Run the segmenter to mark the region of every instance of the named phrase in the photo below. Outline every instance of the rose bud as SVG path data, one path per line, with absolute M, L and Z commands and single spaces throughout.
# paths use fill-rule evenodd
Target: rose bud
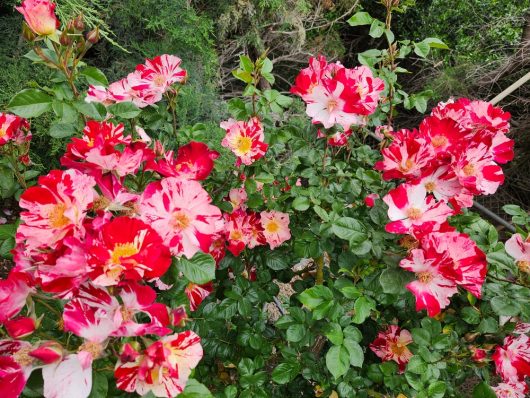
M 21 6 L 16 8 L 24 17 L 31 30 L 37 34 L 42 36 L 51 35 L 55 33 L 60 24 L 54 13 L 55 4 L 48 0 L 24 0 Z
M 375 204 L 375 200 L 379 198 L 379 195 L 375 193 L 373 193 L 368 195 L 364 198 L 364 202 L 367 207 L 373 207 Z
M 487 356 L 487 354 L 485 350 L 473 346 L 469 348 L 472 353 L 471 359 L 476 362 L 479 363 L 487 362 L 488 361 Z
M 46 364 L 50 364 L 58 361 L 62 359 L 63 355 L 63 351 L 62 346 L 58 343 L 53 341 L 49 341 L 43 343 L 37 348 L 29 352 L 28 355 L 32 357 L 37 359 Z
M 83 31 L 85 27 L 84 22 L 84 18 L 82 14 L 80 14 L 75 18 L 73 22 L 74 26 L 75 29 L 79 31 Z
M 88 32 L 86 36 L 86 40 L 91 43 L 94 44 L 95 44 L 99 41 L 100 37 L 99 29 L 97 26 L 96 28 Z
M 4 324 L 6 330 L 10 337 L 16 339 L 25 337 L 30 335 L 34 332 L 36 328 L 35 321 L 33 318 L 25 317 L 19 317 L 12 320 L 6 321 Z
M 120 361 L 124 363 L 130 362 L 134 362 L 139 355 L 140 355 L 138 351 L 140 347 L 138 342 L 133 342 L 129 343 L 125 343 L 122 349 L 120 356 Z
M 186 307 L 182 305 L 172 310 L 171 311 L 171 322 L 172 326 L 183 327 L 184 327 L 186 322 L 188 319 L 187 313 L 185 308 Z

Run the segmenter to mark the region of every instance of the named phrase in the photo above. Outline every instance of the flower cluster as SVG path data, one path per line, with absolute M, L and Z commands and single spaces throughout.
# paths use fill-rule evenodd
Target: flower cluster
M 120 80 L 112 83 L 107 87 L 90 85 L 85 100 L 88 102 L 95 102 L 107 105 L 123 102 L 131 102 L 140 108 L 152 105 L 161 100 L 163 95 L 169 90 L 173 90 L 172 85 L 176 83 L 184 83 L 188 72 L 180 67 L 181 59 L 172 55 L 164 54 L 151 59 L 147 59 L 144 64 L 137 65 L 136 70 Z
M 78 337 L 79 344 L 75 352 L 56 341 L 32 345 L 24 341 L 4 340 L 0 343 L 9 347 L 9 354 L 0 354 L 0 371 L 17 379 L 17 385 L 8 383 L 9 377 L 0 380 L 0 391 L 10 391 L 6 396 L 18 397 L 32 370 L 42 368 L 45 382 L 44 397 L 87 397 L 91 388 L 92 362 L 104 355 L 106 347 L 122 337 L 153 336 L 158 339 L 144 349 L 125 347 L 116 368 L 118 387 L 130 392 L 135 391 L 143 395 L 151 391 L 159 397 L 173 397 L 184 389 L 188 376 L 202 356 L 200 337 L 189 331 L 174 333 L 173 327 L 181 327 L 186 317 L 185 308 L 170 308 L 158 302 L 156 289 L 170 288 L 159 279 L 169 270 L 173 256 L 193 257 L 197 251 L 209 252 L 212 244 L 225 227 L 221 211 L 211 204 L 211 198 L 198 181 L 207 177 L 218 154 L 202 143 L 192 142 L 180 148 L 176 155 L 155 141 L 152 149 L 145 141 L 124 135 L 124 126 L 111 123 L 88 121 L 81 138 L 73 138 L 60 162 L 69 169 L 51 171 L 20 196 L 21 222 L 16 235 L 15 266 L 6 280 L 0 280 L 0 321 L 12 339 L 20 339 L 38 331 L 40 320 L 29 298 L 40 292 L 63 301 L 62 329 Z M 191 311 L 197 307 L 196 290 L 188 292 Z M 43 344 L 53 348 L 54 356 L 40 354 Z M 70 387 L 58 390 L 65 383 Z
M 264 211 L 258 213 L 248 210 L 246 206 L 247 195 L 243 187 L 230 190 L 229 199 L 233 207 L 233 211 L 229 214 L 225 214 L 225 236 L 228 243 L 227 249 L 234 255 L 238 256 L 246 247 L 251 248 L 261 245 L 268 244 L 272 250 L 279 246 L 284 242 L 291 238 L 289 227 L 289 215 L 278 211 Z
M 400 263 L 401 267 L 416 274 L 417 279 L 406 286 L 416 297 L 416 310 L 426 309 L 430 317 L 434 316 L 450 304 L 449 298 L 457 292 L 457 287 L 461 286 L 479 299 L 487 270 L 485 255 L 467 235 L 456 231 L 447 223 L 448 217 L 459 212 L 461 208 L 472 206 L 474 195 L 493 194 L 503 181 L 503 173 L 499 163 L 505 163 L 513 158 L 513 141 L 505 136 L 509 129 L 509 114 L 486 102 L 460 99 L 438 105 L 421 124 L 418 130 L 401 130 L 396 132 L 386 129 L 386 135 L 392 135 L 393 141 L 382 150 L 383 160 L 376 164 L 376 169 L 381 170 L 385 179 L 402 179 L 406 181 L 386 195 L 383 200 L 389 206 L 388 215 L 391 221 L 386 226 L 387 232 L 408 235 L 405 243 L 409 250 L 409 256 Z
M 404 372 L 406 365 L 412 356 L 412 352 L 406 347 L 413 342 L 411 334 L 408 330 L 401 329 L 395 325 L 391 325 L 383 332 L 379 332 L 375 340 L 370 345 L 370 349 L 380 358 L 384 361 L 393 361 L 397 363 L 399 367 L 399 371 Z
M 374 77 L 370 69 L 366 66 L 362 66 L 351 69 L 345 67 L 338 62 L 329 64 L 323 55 L 317 58 L 310 58 L 309 67 L 302 70 L 296 78 L 295 85 L 291 88 L 291 92 L 301 97 L 307 105 L 306 112 L 314 124 L 320 124 L 326 129 L 334 128 L 337 124 L 344 130 L 333 132 L 328 138 L 329 145 L 336 146 L 346 145 L 348 137 L 353 133 L 350 129 L 352 125 L 366 125 L 367 116 L 375 112 L 381 93 L 384 89 L 384 81 Z M 327 135 L 319 130 L 319 138 Z

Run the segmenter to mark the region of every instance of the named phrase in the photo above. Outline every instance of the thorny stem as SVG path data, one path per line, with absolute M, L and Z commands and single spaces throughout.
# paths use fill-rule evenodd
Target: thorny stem
M 12 165 L 13 171 L 17 180 L 23 189 L 26 189 L 27 187 L 26 181 L 24 177 L 20 172 L 18 169 L 18 163 L 16 159 L 14 154 L 13 147 L 10 147 L 7 153 L 9 161 Z

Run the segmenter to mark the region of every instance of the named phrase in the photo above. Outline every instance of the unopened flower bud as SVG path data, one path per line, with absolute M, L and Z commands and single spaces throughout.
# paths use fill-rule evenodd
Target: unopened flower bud
M 66 47 L 67 46 L 71 45 L 72 41 L 71 37 L 69 35 L 67 30 L 64 30 L 61 34 L 59 38 L 59 41 L 61 45 Z
M 185 307 L 182 305 L 172 310 L 171 311 L 171 323 L 173 326 L 184 327 L 186 322 L 188 319 L 187 313 Z
M 34 319 L 29 317 L 18 317 L 18 318 L 7 321 L 4 324 L 5 329 L 11 338 L 17 339 L 29 336 L 35 331 L 36 327 Z
M 24 0 L 20 7 L 15 7 L 24 17 L 27 24 L 32 31 L 38 35 L 46 36 L 54 34 L 56 30 L 59 26 L 59 22 L 54 13 L 55 4 L 48 0 L 34 1 L 36 0 Z
M 79 31 L 83 31 L 85 27 L 84 20 L 84 18 L 82 14 L 79 15 L 79 16 L 75 18 L 73 22 L 74 24 L 75 29 Z
M 99 41 L 100 37 L 100 34 L 99 29 L 97 26 L 96 28 L 88 32 L 86 36 L 86 40 L 89 42 L 93 44 L 95 44 Z
M 49 341 L 42 344 L 37 348 L 29 352 L 29 356 L 37 359 L 46 364 L 54 363 L 58 361 L 62 358 L 63 354 L 63 350 L 62 346 L 58 343 L 53 341 Z

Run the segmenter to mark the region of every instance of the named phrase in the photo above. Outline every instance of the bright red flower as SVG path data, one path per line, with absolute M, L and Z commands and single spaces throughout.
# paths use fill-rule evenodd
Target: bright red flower
M 166 177 L 179 176 L 195 180 L 203 180 L 207 178 L 211 172 L 214 166 L 214 160 L 219 157 L 219 153 L 214 150 L 210 150 L 207 145 L 201 142 L 192 141 L 178 149 L 177 157 L 175 159 L 172 151 L 166 153 L 164 158 L 156 162 L 155 170 L 160 174 Z
M 507 336 L 504 340 L 504 345 L 497 347 L 492 357 L 496 367 L 497 374 L 501 376 L 504 382 L 508 383 L 513 382 L 524 381 L 525 377 L 530 376 L 530 339 L 527 335 L 523 334 L 516 337 L 514 336 Z
M 8 321 L 6 321 L 4 325 L 8 334 L 12 338 L 17 339 L 26 337 L 30 335 L 35 331 L 36 327 L 35 320 L 29 317 L 18 317 Z
M 50 247 L 54 248 L 60 240 L 69 235 L 82 236 L 84 232 L 83 221 L 89 208 L 97 195 L 94 189 L 95 183 L 94 179 L 76 170 L 71 169 L 66 171 L 52 170 L 48 175 L 39 177 L 38 185 L 28 188 L 21 196 L 19 206 L 27 211 L 21 212 L 21 218 L 24 223 L 17 229 L 17 240 L 26 242 L 28 248 Z
M 190 259 L 199 250 L 207 252 L 216 234 L 220 231 L 221 211 L 216 207 L 210 204 L 211 200 L 208 194 L 197 181 L 187 180 L 182 180 L 176 177 L 170 177 L 148 185 L 143 193 L 140 205 L 141 218 L 153 228 L 158 233 L 174 255 L 184 255 Z
M 11 271 L 7 279 L 3 280 L 0 279 L 0 325 L 11 319 L 19 313 L 25 305 L 27 297 L 34 292 L 34 288 L 30 284 L 27 276 L 23 273 Z
M 54 14 L 55 4 L 48 0 L 24 0 L 20 7 L 15 7 L 24 17 L 26 22 L 32 31 L 38 35 L 46 36 L 47 35 L 52 35 L 61 24 Z
M 147 280 L 162 276 L 167 270 L 172 262 L 169 250 L 164 244 L 157 232 L 146 223 L 138 219 L 127 217 L 118 217 L 102 226 L 99 236 L 95 238 L 88 249 L 89 255 L 88 263 L 91 268 L 90 276 L 96 284 L 104 286 L 116 285 L 122 280 L 138 280 L 143 279 Z
M 413 342 L 411 334 L 408 330 L 402 329 L 395 325 L 390 325 L 385 331 L 379 332 L 376 339 L 369 346 L 372 351 L 380 358 L 384 361 L 395 361 L 399 366 L 400 372 L 403 372 L 412 355 L 407 346 Z
M 230 119 L 221 123 L 220 127 L 226 130 L 226 134 L 221 143 L 222 146 L 230 149 L 237 158 L 236 163 L 236 167 L 242 163 L 246 165 L 250 165 L 265 155 L 268 145 L 264 142 L 265 138 L 262 123 L 258 118 L 254 117 L 247 122 Z

